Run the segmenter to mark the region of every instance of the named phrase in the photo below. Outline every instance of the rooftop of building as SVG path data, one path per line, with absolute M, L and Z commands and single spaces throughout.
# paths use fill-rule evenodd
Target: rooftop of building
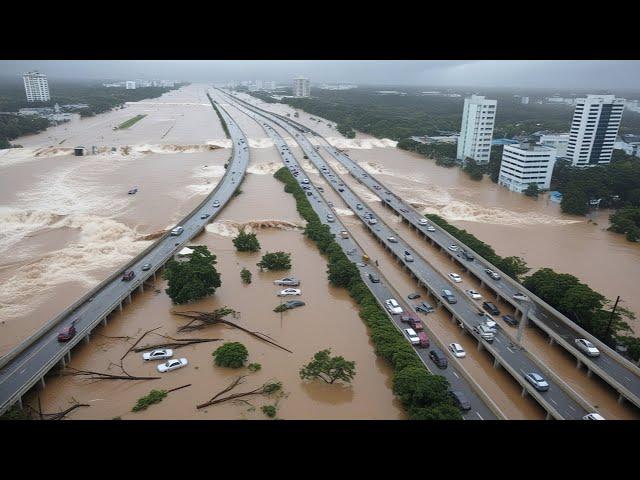
M 532 143 L 528 143 L 523 143 L 509 145 L 506 145 L 505 148 L 516 149 L 523 151 L 538 152 L 550 152 L 556 150 L 553 148 L 548 146 Z

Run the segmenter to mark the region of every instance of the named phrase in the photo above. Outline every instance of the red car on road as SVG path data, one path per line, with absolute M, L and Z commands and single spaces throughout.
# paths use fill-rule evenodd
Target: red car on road
M 70 340 L 76 335 L 75 320 L 71 323 L 71 325 L 65 328 L 61 331 L 59 333 L 57 337 L 58 341 L 61 342 L 66 342 Z
M 135 276 L 135 272 L 132 270 L 127 270 L 129 271 L 125 271 L 122 277 L 123 282 L 124 281 L 128 281 L 132 280 Z

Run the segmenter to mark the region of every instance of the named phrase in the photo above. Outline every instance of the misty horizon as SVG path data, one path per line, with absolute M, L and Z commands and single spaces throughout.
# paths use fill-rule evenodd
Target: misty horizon
M 494 88 L 585 91 L 590 90 L 637 90 L 640 83 L 640 61 L 576 60 L 565 61 L 551 60 L 484 60 L 464 61 L 460 60 L 376 61 L 288 60 L 284 61 L 172 60 L 125 60 L 121 61 L 101 60 L 17 60 L 13 61 L 0 61 L 0 77 L 6 82 L 12 78 L 20 80 L 24 72 L 36 70 L 46 74 L 51 81 L 120 81 L 128 79 L 164 79 L 196 83 L 215 83 L 250 80 L 271 80 L 280 83 L 290 83 L 294 76 L 302 75 L 310 79 L 313 84 L 351 83 L 368 87 L 381 86 L 449 88 Z

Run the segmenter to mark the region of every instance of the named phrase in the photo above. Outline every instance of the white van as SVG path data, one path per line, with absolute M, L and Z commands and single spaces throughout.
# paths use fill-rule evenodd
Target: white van
M 413 329 L 409 328 L 405 329 L 404 330 L 404 331 L 407 337 L 412 345 L 418 345 L 420 344 L 420 340 L 416 333 Z

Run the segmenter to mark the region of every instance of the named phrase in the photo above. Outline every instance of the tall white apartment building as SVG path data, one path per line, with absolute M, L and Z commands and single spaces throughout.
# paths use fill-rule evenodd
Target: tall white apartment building
M 530 99 L 529 98 L 528 96 L 522 96 L 521 99 L 521 104 L 529 104 Z
M 23 78 L 26 96 L 28 102 L 48 102 L 50 99 L 49 87 L 46 75 L 35 71 L 23 74 Z
M 588 95 L 587 97 L 577 99 L 572 122 L 569 141 L 567 148 L 566 158 L 571 161 L 572 166 L 583 167 L 598 165 L 605 165 L 610 163 L 624 108 L 624 99 L 617 98 L 613 95 Z
M 463 161 L 467 158 L 472 158 L 479 164 L 489 163 L 491 147 L 497 104 L 497 100 L 488 100 L 483 96 L 473 95 L 464 100 L 464 105 L 460 136 L 458 140 L 457 151 L 457 159 Z
M 524 192 L 530 183 L 536 183 L 539 189 L 544 190 L 549 189 L 552 174 L 556 158 L 556 151 L 554 148 L 542 145 L 523 143 L 524 144 L 505 145 L 503 151 L 502 160 L 499 174 L 498 183 L 509 188 L 509 190 L 520 193 Z
M 309 79 L 300 76 L 293 79 L 293 92 L 295 97 L 310 97 L 310 83 Z
M 134 81 L 126 81 L 125 84 L 125 88 L 128 89 L 136 89 L 136 82 Z

